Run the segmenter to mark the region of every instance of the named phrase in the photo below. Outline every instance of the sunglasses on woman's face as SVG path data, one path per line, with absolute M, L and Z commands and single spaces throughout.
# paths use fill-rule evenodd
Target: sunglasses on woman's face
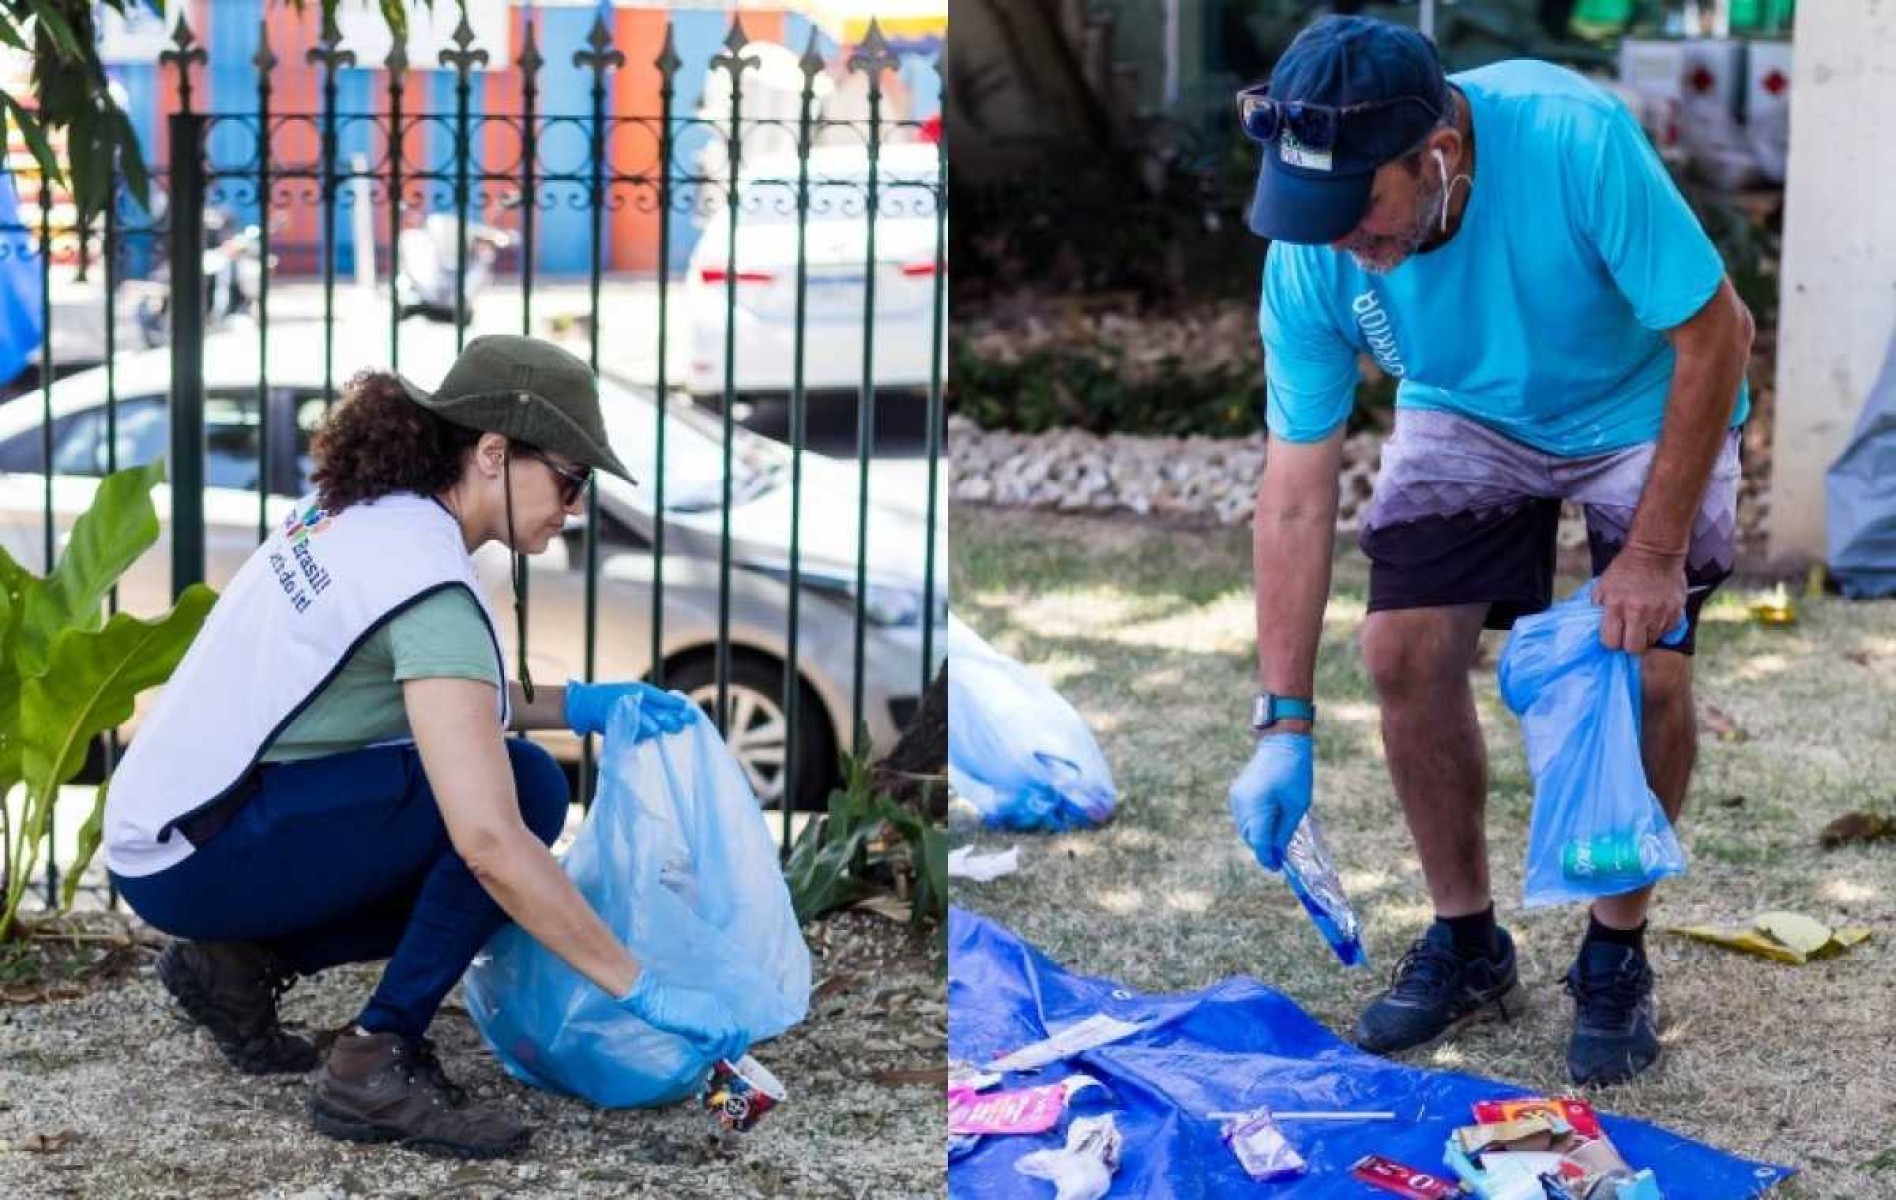
M 548 467 L 558 479 L 559 494 L 562 506 L 569 507 L 578 501 L 592 481 L 593 473 L 591 468 L 583 465 L 571 467 L 564 466 L 541 454 L 531 453 L 528 457 L 533 457 Z

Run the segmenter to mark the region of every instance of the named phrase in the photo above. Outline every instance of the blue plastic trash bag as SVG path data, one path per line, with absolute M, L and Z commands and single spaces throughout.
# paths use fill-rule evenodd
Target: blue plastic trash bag
M 1844 595 L 1854 600 L 1896 595 L 1896 337 L 1892 337 L 1881 372 L 1864 405 L 1847 446 L 1827 473 L 1828 518 L 1827 523 L 1828 565 Z
M 1637 656 L 1607 648 L 1599 638 L 1604 610 L 1594 601 L 1592 583 L 1544 612 L 1517 620 L 1500 661 L 1497 677 L 1504 702 L 1520 718 L 1530 769 L 1536 783 L 1525 870 L 1525 904 L 1532 906 L 1576 901 L 1631 891 L 1685 871 L 1685 856 L 1659 802 L 1647 784 L 1641 757 L 1641 671 Z M 1683 618 L 1665 641 L 1681 638 L 1687 626 Z
M 1063 830 L 1096 826 L 1110 819 L 1117 799 L 1111 773 L 1094 737 L 1074 708 L 1046 683 L 1022 665 L 996 651 L 952 614 L 949 621 L 949 776 L 954 791 L 976 805 L 988 826 L 1017 830 Z
M 720 996 L 754 1042 L 780 1034 L 807 1015 L 811 965 L 766 822 L 743 772 L 709 721 L 695 721 L 683 731 L 633 744 L 639 702 L 633 697 L 618 704 L 605 733 L 595 802 L 562 863 L 581 893 L 647 970 Z M 490 941 L 464 978 L 467 1007 L 477 1027 L 509 1074 L 527 1083 L 610 1107 L 662 1105 L 698 1091 L 713 1064 L 683 1038 L 657 1030 L 618 1008 L 613 998 L 543 948 L 517 925 L 508 924 Z

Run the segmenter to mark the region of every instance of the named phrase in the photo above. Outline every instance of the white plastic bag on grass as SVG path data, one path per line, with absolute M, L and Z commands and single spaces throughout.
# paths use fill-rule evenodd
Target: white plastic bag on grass
M 1021 664 L 999 653 L 952 614 L 948 626 L 949 771 L 952 788 L 981 810 L 985 823 L 998 828 L 1053 831 L 1096 826 L 1110 819 L 1117 799 L 1110 769 L 1093 736 L 1077 712 L 1053 688 Z

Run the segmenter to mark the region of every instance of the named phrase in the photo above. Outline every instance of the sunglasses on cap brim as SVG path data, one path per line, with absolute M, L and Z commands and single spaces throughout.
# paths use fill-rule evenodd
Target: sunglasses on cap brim
M 1312 150 L 1327 151 L 1335 148 L 1343 126 L 1347 122 L 1405 104 L 1418 105 L 1439 120 L 1442 112 L 1435 103 L 1421 96 L 1407 95 L 1346 106 L 1335 106 L 1300 100 L 1282 100 L 1269 95 L 1269 83 L 1252 86 L 1238 92 L 1235 98 L 1240 125 L 1247 137 L 1264 144 L 1274 142 L 1287 132 L 1297 143 Z

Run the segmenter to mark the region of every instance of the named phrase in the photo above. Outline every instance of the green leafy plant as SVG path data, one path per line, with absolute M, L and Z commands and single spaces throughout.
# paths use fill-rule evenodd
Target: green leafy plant
M 845 785 L 832 791 L 826 813 L 807 824 L 793 846 L 785 873 L 799 921 L 806 922 L 888 888 L 899 876 L 912 876 L 910 924 L 944 920 L 947 910 L 946 831 L 925 814 L 873 789 L 868 764 L 859 758 L 845 761 Z
M 90 508 L 74 522 L 66 549 L 47 576 L 35 576 L 0 549 L 0 798 L 24 782 L 25 794 L 16 829 L 0 804 L 0 840 L 4 840 L 5 908 L 0 914 L 0 939 L 14 934 L 20 904 L 48 839 L 47 828 L 60 788 L 79 773 L 91 740 L 130 719 L 137 695 L 168 678 L 201 626 L 216 596 L 208 587 L 193 584 L 167 614 L 149 622 L 121 612 L 105 620 L 104 598 L 132 563 L 156 541 L 160 529 L 150 493 L 164 479 L 162 462 L 118 472 L 101 481 Z M 78 881 L 101 840 L 105 787 L 101 786 L 79 835 L 78 855 L 67 871 L 62 904 L 70 907 Z

